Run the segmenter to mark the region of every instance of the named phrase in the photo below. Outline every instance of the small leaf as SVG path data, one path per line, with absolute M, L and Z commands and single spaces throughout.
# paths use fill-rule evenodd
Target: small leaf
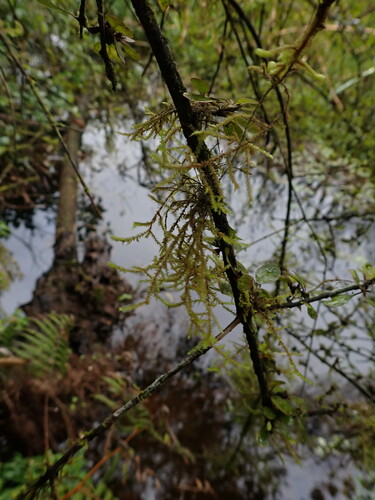
M 238 123 L 238 121 L 237 120 L 233 120 L 233 122 L 231 123 L 233 126 L 234 132 L 236 136 L 237 134 L 238 139 L 242 139 L 243 135 L 244 135 L 244 131 Z
M 98 54 L 99 55 L 101 48 L 101 44 L 100 42 L 96 42 L 93 47 L 94 52 Z
M 14 23 L 14 27 L 6 27 L 4 30 L 8 36 L 12 37 L 16 37 L 20 36 L 24 34 L 24 29 L 21 23 L 20 22 L 16 20 Z
M 269 420 L 274 420 L 276 417 L 276 415 L 273 409 L 268 407 L 264 407 L 262 410 L 262 414 Z
M 367 263 L 360 269 L 363 274 L 364 278 L 365 279 L 367 280 L 375 278 L 375 265 L 374 267 L 371 263 Z
M 249 104 L 256 105 L 259 103 L 256 100 L 244 97 L 238 98 L 235 102 L 236 105 L 244 105 Z
M 127 300 L 131 300 L 133 297 L 133 295 L 131 294 L 124 293 L 119 296 L 117 300 L 120 301 Z
M 343 305 L 347 303 L 353 296 L 348 294 L 344 294 L 342 295 L 338 295 L 330 300 L 326 301 L 322 301 L 323 304 L 328 307 L 338 307 Z
M 128 312 L 132 311 L 138 307 L 144 304 L 144 302 L 142 303 L 132 304 L 120 307 L 119 310 L 122 312 Z
M 107 53 L 110 60 L 114 62 L 121 62 L 121 58 L 120 58 L 116 49 L 115 45 L 111 44 L 109 45 L 107 45 Z
M 117 33 L 121 33 L 128 37 L 133 38 L 133 34 L 132 32 L 120 19 L 113 15 L 107 13 L 106 18 L 108 22 L 115 32 L 116 31 Z
M 116 51 L 117 59 L 115 60 L 120 60 L 124 65 L 126 62 L 123 53 L 123 52 L 121 49 L 121 47 L 118 41 L 117 42 L 115 38 L 114 41 L 114 46 Z
M 259 48 L 258 47 L 255 51 L 256 55 L 257 55 L 262 58 L 266 58 L 273 57 L 275 53 L 275 51 L 271 50 L 267 50 Z
M 263 445 L 268 441 L 269 435 L 269 431 L 268 431 L 266 426 L 263 426 L 259 432 L 257 436 L 258 443 L 261 445 Z
M 306 305 L 308 314 L 312 319 L 316 319 L 317 317 L 317 313 L 313 307 L 309 304 L 307 303 Z
M 9 226 L 4 222 L 2 221 L 0 221 L 0 238 L 5 238 L 9 236 L 11 231 L 10 230 Z
M 295 412 L 292 406 L 288 400 L 283 398 L 279 396 L 275 396 L 271 397 L 272 402 L 276 408 L 286 415 L 291 415 Z
M 360 283 L 360 279 L 357 272 L 355 270 L 351 269 L 349 269 L 349 273 L 350 273 L 355 283 L 358 284 Z
M 187 98 L 192 101 L 199 102 L 215 102 L 215 100 L 213 99 L 200 94 L 193 94 L 185 92 L 183 95 Z
M 301 286 L 303 290 L 306 290 L 307 284 L 307 283 L 302 276 L 301 276 L 296 273 L 287 272 L 286 274 L 294 281 L 295 281 Z
M 58 10 L 71 16 L 75 18 L 75 17 L 73 14 L 66 10 L 52 3 L 51 1 L 47 0 L 37 0 L 39 3 L 51 9 Z
M 248 274 L 244 275 L 242 275 L 238 280 L 238 287 L 240 291 L 244 291 L 249 290 L 253 288 L 253 284 L 254 282 L 252 277 Z
M 278 280 L 281 274 L 280 267 L 275 264 L 269 263 L 261 266 L 256 270 L 255 274 L 255 278 L 258 283 L 269 283 L 274 282 Z
M 210 88 L 210 84 L 207 82 L 198 78 L 192 78 L 191 81 L 192 86 L 198 91 L 200 95 L 204 95 L 208 93 Z
M 170 0 L 158 0 L 158 3 L 162 11 L 164 12 L 170 4 Z
M 219 288 L 221 293 L 225 295 L 232 296 L 233 296 L 232 288 L 228 282 L 223 280 L 219 284 Z
M 133 48 L 126 44 L 121 44 L 121 48 L 129 57 L 135 61 L 139 61 L 140 60 L 140 56 Z

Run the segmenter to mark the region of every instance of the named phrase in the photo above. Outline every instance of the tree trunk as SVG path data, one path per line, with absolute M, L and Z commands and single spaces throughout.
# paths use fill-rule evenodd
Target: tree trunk
M 77 260 L 77 234 L 76 222 L 77 200 L 77 177 L 67 157 L 65 155 L 60 169 L 59 188 L 60 196 L 58 206 L 58 210 L 56 222 L 55 247 L 55 261 L 73 261 Z M 76 164 L 78 164 L 78 155 L 81 145 L 82 129 L 79 128 L 73 118 L 69 127 L 65 135 L 65 140 L 72 157 Z

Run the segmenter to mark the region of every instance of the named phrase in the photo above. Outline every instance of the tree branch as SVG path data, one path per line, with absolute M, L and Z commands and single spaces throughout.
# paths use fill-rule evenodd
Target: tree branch
M 238 286 L 238 280 L 242 274 L 238 266 L 233 246 L 227 240 L 232 238 L 231 231 L 226 214 L 222 209 L 217 208 L 223 201 L 220 182 L 213 164 L 210 152 L 204 141 L 200 140 L 194 133 L 199 130 L 198 120 L 189 100 L 183 95 L 186 91 L 180 75 L 178 71 L 167 41 L 163 35 L 152 11 L 146 0 L 132 0 L 132 4 L 147 37 L 173 101 L 187 143 L 201 167 L 199 171 L 204 184 L 208 185 L 217 203 L 216 207 L 210 205 L 209 210 L 218 234 L 219 246 L 222 256 L 228 280 L 231 286 L 236 309 L 236 316 L 240 318 L 250 351 L 250 355 L 259 386 L 264 406 L 272 406 L 265 370 L 258 348 L 257 337 L 257 329 L 253 326 L 251 316 L 241 302 L 242 295 Z M 224 234 L 224 238 L 219 235 Z
M 347 292 L 357 290 L 361 290 L 364 292 L 373 285 L 375 284 L 375 278 L 371 278 L 373 279 L 366 280 L 361 283 L 352 285 L 334 290 L 335 291 L 321 293 L 312 297 L 308 297 L 298 301 L 292 302 L 285 302 L 281 304 L 271 306 L 270 309 L 290 309 L 296 307 L 300 307 L 306 304 L 306 303 L 310 303 L 323 300 L 323 299 L 332 298 Z
M 126 413 L 149 397 L 163 386 L 165 382 L 191 364 L 205 354 L 236 327 L 241 321 L 236 317 L 231 323 L 216 336 L 210 345 L 198 346 L 190 351 L 177 365 L 161 375 L 136 396 L 119 408 L 104 420 L 97 426 L 84 434 L 84 436 L 78 440 L 64 453 L 62 457 L 51 466 L 47 468 L 46 472 L 33 484 L 25 494 L 21 493 L 17 500 L 34 500 L 48 484 L 55 480 L 62 469 L 76 453 L 94 439 L 102 434 Z

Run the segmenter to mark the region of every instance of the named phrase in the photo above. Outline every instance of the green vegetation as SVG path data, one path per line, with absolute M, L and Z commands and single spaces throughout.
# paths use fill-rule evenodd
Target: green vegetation
M 89 363 L 95 363 L 97 353 L 108 355 L 108 364 L 86 392 L 96 418 L 87 418 L 85 403 L 68 386 L 64 402 L 55 385 L 50 397 L 61 410 L 69 399 L 75 419 L 83 412 L 79 432 L 66 432 L 75 443 L 49 467 L 28 492 L 27 498 L 35 498 L 51 479 L 69 477 L 65 465 L 90 442 L 114 431 L 131 436 L 144 431 L 155 449 L 163 445 L 191 465 L 200 458 L 175 432 L 159 406 L 152 408 L 153 394 L 176 379 L 177 374 L 213 348 L 218 355 L 212 367 L 227 397 L 220 409 L 240 436 L 226 448 L 220 465 L 209 448 L 199 452 L 211 458 L 205 483 L 195 476 L 197 488 L 186 491 L 208 494 L 224 472 L 246 474 L 246 451 L 265 463 L 270 453 L 302 459 L 307 448 L 317 457 L 339 455 L 356 466 L 364 488 L 375 461 L 373 321 L 375 270 L 370 244 L 374 221 L 374 115 L 372 111 L 375 37 L 374 12 L 366 3 L 328 0 L 295 6 L 294 2 L 247 2 L 245 7 L 235 0 L 195 2 L 98 1 L 93 3 L 34 1 L 35 15 L 31 18 L 24 3 L 11 0 L 1 10 L 0 56 L 3 60 L 0 82 L 5 91 L 0 100 L 0 117 L 5 131 L 0 143 L 1 181 L 0 199 L 5 220 L 16 225 L 20 217 L 30 223 L 35 206 L 54 207 L 58 185 L 54 157 L 61 148 L 79 177 L 79 181 L 94 208 L 97 203 L 70 154 L 67 131 L 78 127 L 82 135 L 88 125 L 105 128 L 110 142 L 114 127 L 129 141 L 139 142 L 144 164 L 141 180 L 152 188 L 150 194 L 156 208 L 152 219 L 134 221 L 137 235 L 113 235 L 112 240 L 130 245 L 149 237 L 157 244 L 157 255 L 148 265 L 125 268 L 110 263 L 117 271 L 139 275 L 144 294 L 123 294 L 131 303 L 120 306 L 125 318 L 156 300 L 170 310 L 184 308 L 189 318 L 188 338 L 196 343 L 186 355 L 150 373 L 139 383 L 110 371 L 116 357 L 107 343 L 99 347 L 90 344 Z M 28 363 L 24 370 L 40 379 L 54 372 L 57 377 L 86 369 L 85 359 L 73 360 L 68 343 L 75 320 L 49 310 L 50 315 L 30 320 L 20 317 L 2 323 L 1 346 Z M 5 288 L 14 273 L 9 258 L 1 255 L 1 288 Z M 244 334 L 240 344 L 218 344 L 239 324 Z M 341 490 L 349 497 L 359 487 L 353 483 Z M 13 455 L 3 467 L 11 467 L 24 457 Z M 218 320 L 223 310 L 229 314 L 228 326 Z M 21 200 L 26 201 L 26 215 L 20 215 Z M 107 475 L 105 485 L 111 495 L 111 477 Z M 7 235 L 6 225 L 0 228 L 3 237 Z M 203 385 L 207 373 L 199 371 Z M 130 458 L 118 459 L 124 467 Z

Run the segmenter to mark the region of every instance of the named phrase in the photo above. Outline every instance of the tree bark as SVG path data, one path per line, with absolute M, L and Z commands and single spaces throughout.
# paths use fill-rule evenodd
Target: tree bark
M 60 261 L 73 261 L 77 260 L 77 231 L 76 222 L 77 200 L 77 188 L 78 186 L 77 177 L 68 158 L 65 156 L 60 167 L 59 188 L 60 193 L 56 223 L 55 244 L 55 262 Z M 70 121 L 70 125 L 66 132 L 65 139 L 68 148 L 75 163 L 78 164 L 78 157 L 81 144 L 82 130 L 78 126 L 73 117 Z

